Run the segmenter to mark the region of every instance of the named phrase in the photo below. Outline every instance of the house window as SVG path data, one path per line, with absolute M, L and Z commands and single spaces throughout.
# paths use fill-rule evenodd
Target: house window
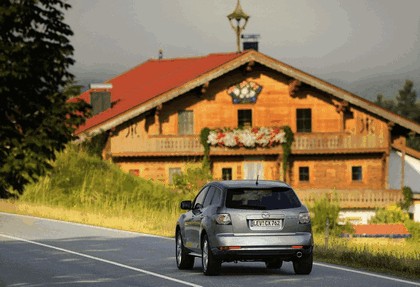
M 222 168 L 222 179 L 225 180 L 232 180 L 232 169 L 230 168 Z
M 309 167 L 299 167 L 299 181 L 309 181 Z
M 252 127 L 252 110 L 248 109 L 246 110 L 238 110 L 238 127 L 241 128 Z
M 139 169 L 130 169 L 129 172 L 129 174 L 136 176 L 139 176 Z
M 296 112 L 296 118 L 297 132 L 311 132 L 311 109 L 297 109 Z
M 362 181 L 362 167 L 360 166 L 353 166 L 352 169 L 352 180 L 355 181 Z
M 193 111 L 189 110 L 183 110 L 178 112 L 178 134 L 183 135 L 192 135 L 194 132 L 194 122 Z
M 169 184 L 174 184 L 174 176 L 177 175 L 181 174 L 181 168 L 169 168 Z

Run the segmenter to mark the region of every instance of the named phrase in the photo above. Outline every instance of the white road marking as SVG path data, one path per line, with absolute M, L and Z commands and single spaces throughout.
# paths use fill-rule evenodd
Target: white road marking
M 373 277 L 389 280 L 407 284 L 410 284 L 416 286 L 420 286 L 420 283 L 405 280 L 391 277 L 377 274 L 368 272 L 360 271 L 343 267 L 331 265 L 320 263 L 313 263 L 314 265 L 333 269 L 360 274 Z
M 116 262 L 89 255 L 57 247 L 33 241 L 4 234 L 0 234 L 0 236 L 10 239 L 24 242 L 44 247 L 71 254 L 90 259 L 109 264 L 123 268 L 139 272 L 156 277 L 175 282 L 185 285 L 195 287 L 202 287 L 201 285 L 197 285 L 192 283 L 177 279 L 160 274 L 142 269 L 130 266 Z

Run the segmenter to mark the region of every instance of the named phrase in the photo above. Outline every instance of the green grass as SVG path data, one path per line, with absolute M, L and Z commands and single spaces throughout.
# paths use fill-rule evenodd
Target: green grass
M 325 240 L 323 235 L 319 234 L 315 234 L 314 238 L 315 242 L 315 260 L 337 264 L 341 264 L 365 270 L 374 271 L 406 277 L 412 279 L 420 279 L 420 253 L 418 241 L 403 239 L 375 238 L 345 238 L 333 237 L 328 239 L 328 247 L 325 246 Z
M 18 203 L 26 203 L 27 207 L 36 205 L 74 211 L 82 214 L 93 214 L 98 218 L 118 218 L 131 221 L 130 226 L 137 226 L 138 230 L 134 231 L 170 236 L 174 235 L 173 230 L 177 219 L 181 212 L 178 205 L 182 199 L 191 199 L 193 195 L 180 193 L 158 182 L 147 180 L 124 173 L 115 165 L 92 156 L 73 147 L 68 147 L 65 152 L 59 154 L 54 164 L 54 168 L 49 176 L 43 178 L 37 183 L 28 186 Z M 75 221 L 82 221 L 87 219 L 80 219 Z
M 27 186 L 23 195 L 16 201 L 0 201 L 0 211 L 31 215 L 139 232 L 164 236 L 173 237 L 176 221 L 182 212 L 179 208 L 180 201 L 193 198 L 196 191 L 192 190 L 187 193 L 179 192 L 158 182 L 147 180 L 124 173 L 115 165 L 92 156 L 70 145 L 64 152 L 59 154 L 50 175 L 42 178 L 38 183 Z M 324 237 L 320 234 L 315 234 L 315 260 L 346 265 L 362 269 L 394 274 L 410 278 L 420 278 L 420 244 L 418 236 L 412 240 L 374 239 L 349 239 L 334 237 L 330 237 L 328 249 L 324 245 Z M 418 225 L 413 225 L 412 230 L 418 229 Z

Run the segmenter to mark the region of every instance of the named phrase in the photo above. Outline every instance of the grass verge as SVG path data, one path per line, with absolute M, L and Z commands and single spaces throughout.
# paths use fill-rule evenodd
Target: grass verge
M 315 249 L 314 256 L 315 260 L 334 264 L 338 264 L 369 271 L 393 275 L 403 277 L 409 279 L 420 279 L 420 258 L 419 243 L 412 240 L 381 238 L 330 238 L 328 247 L 325 246 L 323 235 L 319 234 L 315 234 Z
M 179 215 L 175 210 L 172 214 L 165 211 L 158 210 L 152 211 L 140 208 L 138 209 L 143 211 L 134 215 L 130 212 L 126 212 L 112 213 L 96 211 L 90 211 L 83 208 L 67 208 L 63 207 L 42 205 L 15 201 L 0 200 L 0 211 L 8 213 L 19 214 L 66 221 L 116 229 L 143 233 L 168 237 L 173 237 L 175 225 Z

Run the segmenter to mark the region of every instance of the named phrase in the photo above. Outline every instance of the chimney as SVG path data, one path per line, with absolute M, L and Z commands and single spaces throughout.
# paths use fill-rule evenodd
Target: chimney
M 92 107 L 92 115 L 96 115 L 110 108 L 111 106 L 111 94 L 112 84 L 108 83 L 101 83 L 99 84 L 90 84 L 89 89 L 90 87 L 90 103 Z
M 258 38 L 261 36 L 258 34 L 244 34 L 240 37 L 243 39 L 243 50 L 249 50 L 254 49 L 252 50 L 258 51 Z

